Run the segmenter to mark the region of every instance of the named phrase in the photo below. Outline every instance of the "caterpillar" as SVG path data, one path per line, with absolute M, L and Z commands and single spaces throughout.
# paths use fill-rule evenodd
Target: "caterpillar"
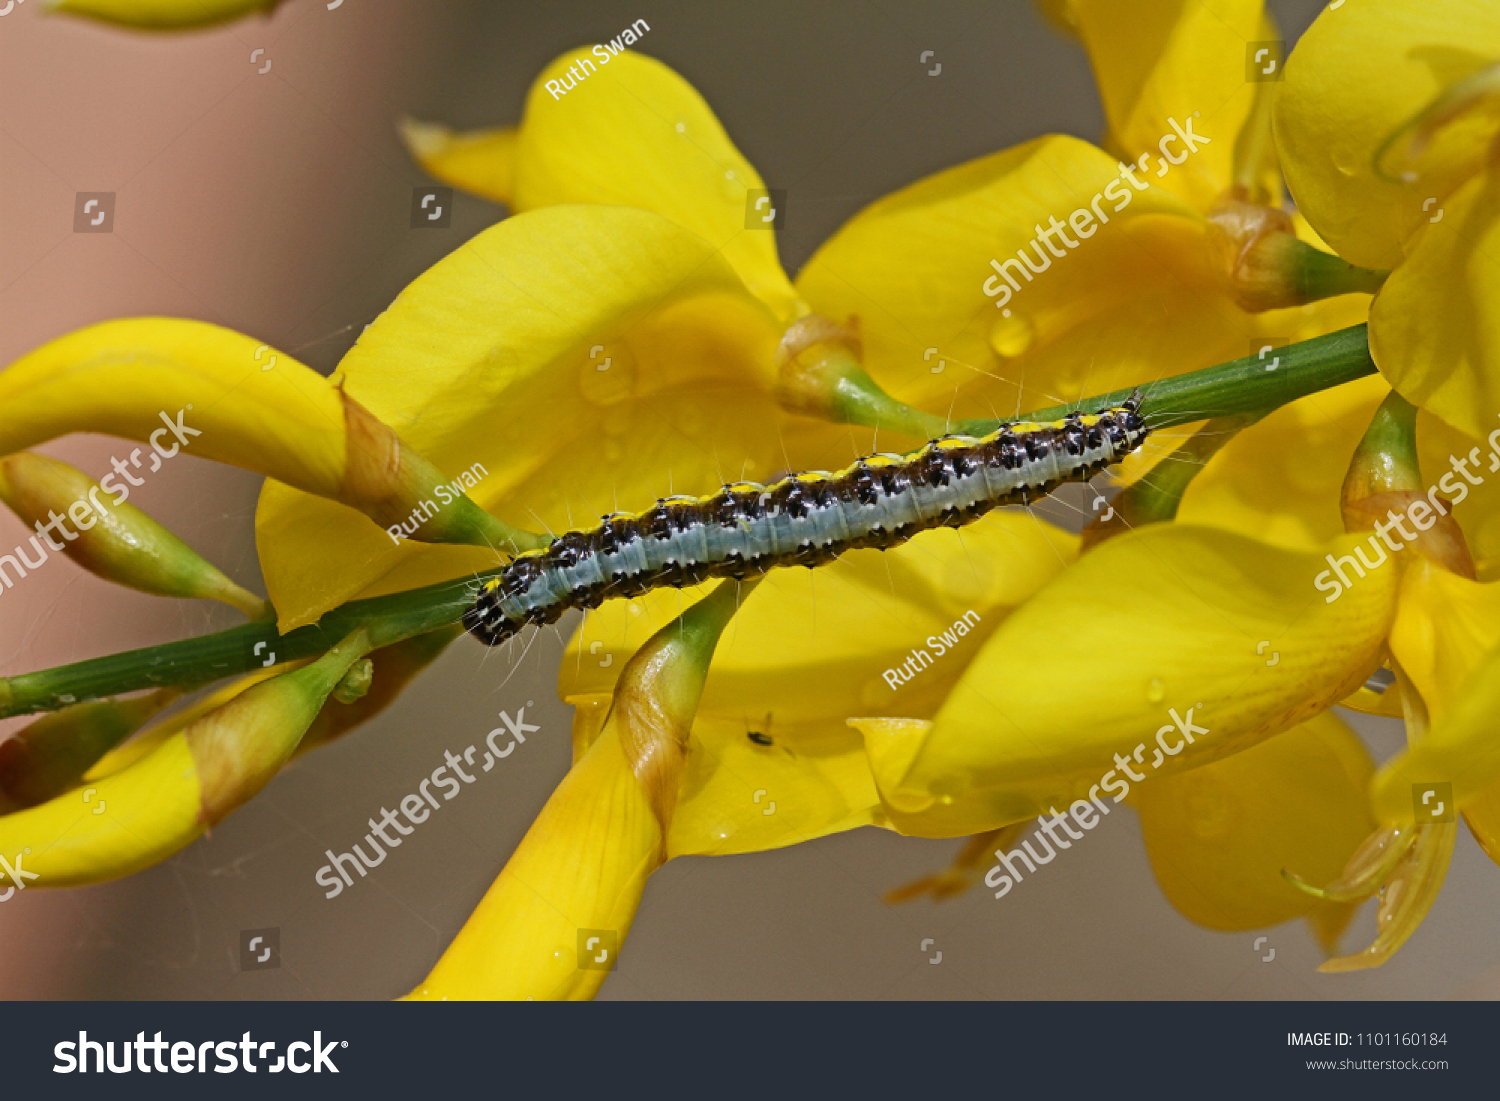
M 1084 481 L 1139 447 L 1150 431 L 1139 412 L 1141 401 L 1138 391 L 1121 405 L 1048 423 L 1010 422 L 982 437 L 950 435 L 930 441 L 913 455 L 872 454 L 836 474 L 818 471 L 791 474 L 768 486 L 742 480 L 706 497 L 670 496 L 640 514 L 611 513 L 590 530 L 564 532 L 545 548 L 520 554 L 497 576 L 484 583 L 464 617 L 466 630 L 492 647 L 517 633 L 523 626 L 551 624 L 572 608 L 595 608 L 606 599 L 635 596 L 662 586 L 685 587 L 713 578 L 746 578 L 783 566 L 817 567 L 854 548 L 894 548 L 922 531 L 941 526 L 962 527 L 1002 504 L 1026 504 L 1066 482 Z

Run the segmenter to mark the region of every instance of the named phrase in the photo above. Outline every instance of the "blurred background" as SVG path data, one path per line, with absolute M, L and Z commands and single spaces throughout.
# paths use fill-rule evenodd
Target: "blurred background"
M 411 189 L 430 183 L 398 142 L 394 121 L 405 113 L 466 128 L 515 123 L 532 77 L 557 54 L 647 20 L 640 51 L 668 63 L 697 87 L 770 186 L 789 192 L 780 254 L 793 274 L 822 240 L 865 204 L 928 173 L 1050 131 L 1097 140 L 1104 122 L 1084 52 L 1052 31 L 1025 0 L 910 4 L 898 0 L 559 2 L 372 0 L 286 0 L 274 14 L 203 33 L 154 37 L 41 13 L 39 0 L 0 18 L 0 364 L 77 327 L 113 317 L 158 314 L 204 319 L 256 336 L 326 372 L 404 285 L 504 211 L 459 193 L 447 228 L 411 229 Z M 9 998 L 385 998 L 406 992 L 424 976 L 495 876 L 568 765 L 570 710 L 556 701 L 557 636 L 543 632 L 507 683 L 479 645 L 459 643 L 373 724 L 296 762 L 251 803 L 177 857 L 124 881 L 71 891 L 28 890 L 0 906 L 0 995 Z M 675 860 L 653 876 L 606 998 L 1450 998 L 1500 995 L 1500 876 L 1463 829 L 1445 889 L 1415 938 L 1382 970 L 1346 976 L 1318 976 L 1319 949 L 1300 923 L 1233 936 L 1200 929 L 1176 914 L 1156 889 L 1134 815 L 1122 815 L 1000 903 L 982 889 L 943 904 L 885 905 L 885 891 L 944 866 L 961 845 L 863 829 L 768 854 Z M 0 599 L 0 676 L 205 633 L 237 622 L 228 610 L 151 598 L 103 582 L 57 558 Z M 343 852 L 450 749 L 473 744 L 522 705 L 543 732 L 407 840 L 379 870 L 330 901 L 313 878 L 328 848 Z M 242 585 L 261 591 L 252 530 L 258 477 L 181 457 L 131 496 Z M 100 476 L 120 441 L 75 436 L 40 449 Z M 240 930 L 279 928 L 281 966 L 240 971 Z M 76 193 L 114 193 L 110 232 L 74 233 Z M 1400 725 L 1348 715 L 1380 760 L 1400 745 Z M 1305 0 L 1270 0 L 1289 43 L 1322 6 Z M 22 541 L 23 525 L 0 509 L 0 548 Z M 1368 906 L 1344 940 L 1350 950 L 1375 933 Z

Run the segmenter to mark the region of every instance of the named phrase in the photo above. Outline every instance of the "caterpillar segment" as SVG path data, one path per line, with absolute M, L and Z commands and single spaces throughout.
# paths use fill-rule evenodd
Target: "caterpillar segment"
M 519 555 L 499 576 L 486 582 L 463 620 L 468 631 L 491 646 L 506 640 L 526 625 L 551 624 L 572 608 L 594 608 L 607 599 L 636 596 L 660 587 L 686 587 L 714 578 L 747 578 L 784 566 L 817 567 L 852 549 L 896 547 L 922 531 L 941 526 L 963 527 L 998 506 L 1030 503 L 1065 483 L 1085 481 L 1138 448 L 1149 434 L 1136 393 L 1124 403 L 1093 414 L 1074 413 L 1055 423 L 1011 422 L 982 437 L 951 435 L 932 440 L 913 455 L 873 454 L 836 473 L 812 471 L 789 475 L 769 485 L 737 481 L 705 497 L 670 496 L 638 514 L 611 513 L 591 529 L 566 532 L 543 549 Z

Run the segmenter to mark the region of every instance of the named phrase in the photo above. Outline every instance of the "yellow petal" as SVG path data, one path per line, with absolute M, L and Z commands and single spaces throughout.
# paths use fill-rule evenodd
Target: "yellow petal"
M 608 730 L 561 782 L 492 886 L 424 982 L 409 997 L 415 1000 L 513 999 L 589 999 L 598 991 L 629 931 L 646 879 L 661 860 L 661 830 L 651 805 L 628 765 L 616 734 Z M 602 967 L 590 966 L 600 953 L 608 953 Z
M 1202 210 L 1230 184 L 1235 140 L 1250 113 L 1257 84 L 1246 79 L 1248 68 L 1247 44 L 1279 38 L 1262 16 L 1262 0 L 1217 0 L 1211 3 L 1186 3 L 1151 0 L 1127 4 L 1106 0 L 1070 0 L 1069 12 L 1090 55 L 1113 142 L 1130 158 L 1147 151 L 1155 162 L 1163 136 L 1172 134 L 1167 119 L 1194 120 L 1197 129 L 1211 136 L 1212 142 L 1166 176 L 1163 184 Z
M 163 454 L 178 451 L 246 468 L 328 497 L 338 497 L 346 465 L 345 416 L 339 391 L 314 371 L 252 338 L 207 323 L 167 318 L 140 318 L 100 323 L 52 341 L 11 364 L 0 375 L 0 454 L 11 453 L 71 432 L 93 432 L 158 444 Z M 134 459 L 162 461 L 149 449 L 122 462 L 138 473 Z
M 1434 717 L 1428 735 L 1386 764 L 1375 779 L 1372 796 L 1377 815 L 1383 823 L 1428 825 L 1432 816 L 1443 822 L 1451 819 L 1455 807 L 1462 809 L 1486 794 L 1500 778 L 1500 741 L 1494 736 L 1500 710 L 1500 647 L 1495 647 L 1476 662 L 1459 690 L 1447 700 L 1440 718 Z
M 152 450 L 135 449 L 100 481 L 109 492 L 135 485 L 181 451 L 253 470 L 301 489 L 357 508 L 383 527 L 405 518 L 415 537 L 431 541 L 513 546 L 525 536 L 482 512 L 466 496 L 449 496 L 443 509 L 411 514 L 446 479 L 429 461 L 328 379 L 251 338 L 209 324 L 173 319 L 147 318 L 100 323 L 50 342 L 0 372 L 0 453 L 15 451 L 70 432 L 94 431 L 149 443 Z M 342 507 L 339 512 L 371 538 L 380 531 Z
M 1493 413 L 1500 404 L 1500 320 L 1494 309 L 1500 290 L 1500 174 L 1490 173 L 1466 182 L 1444 198 L 1442 221 L 1422 226 L 1408 241 L 1409 256 L 1391 275 L 1370 310 L 1370 351 L 1385 378 L 1408 400 L 1472 436 L 1485 437 L 1500 426 Z
M 817 312 L 835 318 L 858 317 L 870 371 L 885 389 L 913 405 L 953 410 L 956 416 L 997 416 L 1156 379 L 1247 354 L 1255 322 L 1229 300 L 1205 244 L 1206 220 L 1152 176 L 1138 177 L 1144 192 L 1123 181 L 1117 159 L 1077 139 L 1053 135 L 946 170 L 880 200 L 859 213 L 819 250 L 799 274 L 797 287 Z M 1007 266 L 1015 291 L 991 264 Z M 1032 264 L 1024 272 L 1016 255 L 1024 249 Z M 1057 256 L 1036 235 L 1046 229 Z M 1075 236 L 1074 211 L 1088 236 Z M 1051 229 L 1064 225 L 1065 240 Z
M 1180 522 L 1221 527 L 1289 549 L 1311 551 L 1345 532 L 1340 506 L 1340 490 L 1353 453 L 1390 386 L 1373 375 L 1294 401 L 1240 432 L 1211 459 L 1188 487 L 1178 512 Z
M 282 0 L 44 0 L 45 11 L 82 16 L 117 25 L 146 30 L 175 30 L 207 27 L 237 19 L 253 13 L 263 12 L 269 14 Z
M 1092 785 L 1119 793 L 1146 774 L 1167 775 L 1231 754 L 1305 720 L 1349 693 L 1374 670 L 1394 610 L 1396 576 L 1388 561 L 1329 604 L 1313 585 L 1326 563 L 1320 554 L 1287 552 L 1224 531 L 1163 523 L 1110 540 L 1079 560 L 1004 622 L 968 669 L 903 769 L 875 772 L 884 799 L 901 810 L 919 810 L 945 799 L 986 799 L 992 804 L 996 825 L 1032 816 L 1086 794 Z M 1345 536 L 1325 548 L 1335 554 L 1349 554 L 1356 539 Z
M 460 133 L 438 124 L 402 119 L 398 129 L 408 149 L 424 170 L 434 177 L 457 188 L 508 206 L 513 205 L 517 131 L 515 127 L 500 127 Z
M 495 130 L 459 135 L 425 124 L 405 128 L 407 144 L 429 173 L 524 212 L 553 204 L 580 203 L 631 206 L 660 213 L 715 247 L 785 327 L 804 311 L 779 262 L 774 231 L 757 221 L 772 205 L 753 206 L 765 184 L 727 135 L 710 107 L 687 81 L 661 62 L 629 50 L 616 53 L 599 44 L 567 52 L 547 66 L 533 83 L 514 145 L 510 131 Z M 579 81 L 575 78 L 582 59 L 594 68 Z
M 693 727 L 693 738 L 667 845 L 668 856 L 740 853 L 777 848 L 877 822 L 879 800 L 858 736 L 837 720 L 798 725 L 743 721 L 700 715 Z M 772 743 L 764 746 L 748 737 L 753 731 Z
M 262 788 L 288 759 L 328 693 L 362 652 L 358 635 L 306 666 L 256 684 L 162 739 L 148 738 L 145 751 L 135 751 L 133 762 L 106 774 L 97 762 L 85 791 L 69 791 L 37 806 L 0 817 L 0 853 L 25 852 L 38 886 L 57 887 L 106 881 L 139 871 L 183 848 Z M 112 755 L 117 763 L 127 744 Z
M 129 699 L 93 701 L 74 705 L 36 719 L 0 743 L 0 801 L 19 806 L 37 805 L 71 788 L 97 761 L 181 694 L 176 688 L 166 688 Z
M 703 492 L 743 472 L 763 476 L 786 461 L 777 429 L 788 420 L 774 408 L 771 360 L 781 330 L 712 247 L 657 215 L 629 208 L 564 206 L 516 216 L 479 235 L 415 280 L 367 330 L 339 367 L 347 392 L 445 471 L 471 472 L 470 498 L 518 527 L 557 531 L 588 523 L 616 506 L 637 510 L 667 492 Z M 257 543 L 269 593 L 286 631 L 353 597 L 416 587 L 496 565 L 488 551 L 401 543 L 335 505 L 268 483 L 257 515 Z M 824 428 L 821 447 L 845 434 Z
M 708 105 L 688 82 L 659 61 L 628 50 L 597 63 L 598 71 L 561 101 L 546 87 L 562 77 L 577 58 L 609 51 L 604 47 L 589 47 L 561 56 L 539 74 L 528 96 L 521 132 L 515 185 L 518 210 L 556 203 L 581 202 L 635 206 L 656 211 L 713 245 L 785 326 L 803 311 L 778 259 L 774 231 L 752 227 L 753 195 L 766 185 L 730 139 Z
M 202 833 L 200 786 L 193 756 L 184 733 L 176 733 L 131 767 L 92 782 L 84 792 L 70 791 L 38 806 L 0 817 L 0 853 L 11 859 L 18 853 L 25 853 L 27 871 L 39 875 L 33 886 L 58 887 L 99 882 L 124 876 L 145 868 L 182 849 Z
M 1500 643 L 1500 583 L 1479 583 L 1456 575 L 1425 559 L 1410 566 L 1402 580 L 1398 610 L 1390 632 L 1390 650 L 1425 703 L 1429 724 L 1441 724 L 1457 694 L 1470 679 L 1481 660 Z
M 1329 712 L 1244 751 L 1177 776 L 1163 777 L 1141 785 L 1134 793 L 1144 839 L 1159 886 L 1181 915 L 1207 928 L 1234 931 L 1270 926 L 1313 911 L 1319 901 L 1289 885 L 1280 873 L 1287 868 L 1316 883 L 1334 879 L 1375 824 L 1368 807 L 1366 788 L 1375 768 L 1359 739 Z
M 1486 0 L 1388 0 L 1384 2 L 1326 7 L 1298 42 L 1286 65 L 1285 81 L 1275 105 L 1275 132 L 1284 174 L 1299 208 L 1328 243 L 1349 262 L 1372 269 L 1391 269 L 1403 259 L 1403 244 L 1411 233 L 1428 225 L 1438 207 L 1446 208 L 1452 192 L 1481 165 L 1495 123 L 1479 116 L 1439 131 L 1420 158 L 1420 179 L 1402 184 L 1376 174 L 1374 157 L 1389 136 L 1452 84 L 1500 58 L 1500 9 Z

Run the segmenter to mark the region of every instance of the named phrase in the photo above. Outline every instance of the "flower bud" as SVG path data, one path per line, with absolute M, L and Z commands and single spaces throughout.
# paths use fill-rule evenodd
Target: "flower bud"
M 257 793 L 291 757 L 331 693 L 368 649 L 367 635 L 361 629 L 319 659 L 300 669 L 259 683 L 188 727 L 184 733 L 201 786 L 200 823 L 210 828 Z
M 114 502 L 102 487 L 70 464 L 28 452 L 19 452 L 0 459 L 0 498 L 38 533 L 30 541 L 45 557 L 49 550 L 60 551 L 97 576 L 138 590 L 164 596 L 220 600 L 257 620 L 269 611 L 267 603 L 234 583 L 164 527 L 133 505 Z
M 107 752 L 117 745 L 182 694 L 177 688 L 166 688 L 132 699 L 96 701 L 78 704 L 47 715 L 31 723 L 0 744 L 0 793 L 11 805 L 9 809 L 34 806 L 55 797 L 77 785 L 84 774 Z
M 261 789 L 291 755 L 327 697 L 369 646 L 362 629 L 314 662 L 290 672 L 262 679 L 241 690 L 245 680 L 220 691 L 214 698 L 233 697 L 182 727 L 175 716 L 162 724 L 166 736 L 155 738 L 152 732 L 109 755 L 122 767 L 90 779 L 82 801 L 75 788 L 39 805 L 0 816 L 0 854 L 27 850 L 27 873 L 37 875 L 36 886 L 57 887 L 100 882 L 131 874 L 178 852 Z M 143 750 L 130 753 L 137 741 Z

